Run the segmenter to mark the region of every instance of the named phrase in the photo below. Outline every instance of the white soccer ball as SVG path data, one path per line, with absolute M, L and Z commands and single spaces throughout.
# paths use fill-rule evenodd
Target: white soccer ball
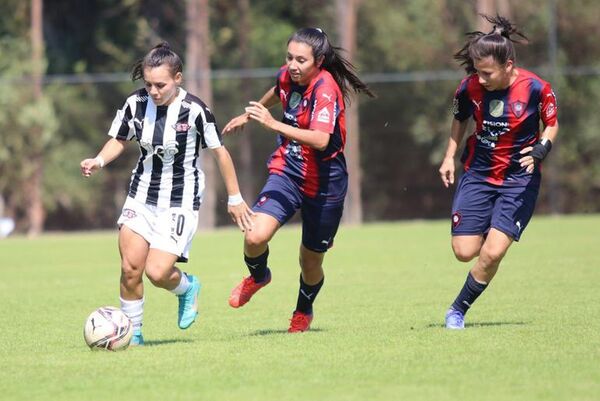
M 130 320 L 124 312 L 117 308 L 109 306 L 105 306 L 97 309 L 90 314 L 85 323 L 84 330 L 84 338 L 88 346 L 93 350 L 100 349 L 114 351 L 128 348 L 133 332 L 133 328 Z

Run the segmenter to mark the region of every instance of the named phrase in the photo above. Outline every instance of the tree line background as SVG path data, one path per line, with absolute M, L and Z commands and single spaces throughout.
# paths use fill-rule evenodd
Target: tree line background
M 552 83 L 559 100 L 560 137 L 546 164 L 538 213 L 588 213 L 600 211 L 600 163 L 595 162 L 600 150 L 600 41 L 600 6 L 595 0 L 554 0 L 530 2 L 502 0 L 308 0 L 291 2 L 272 0 L 124 0 L 5 0 L 0 3 L 0 214 L 16 219 L 18 231 L 35 235 L 46 229 L 67 230 L 114 227 L 138 152 L 136 145 L 88 181 L 80 176 L 79 160 L 94 156 L 107 139 L 106 133 L 117 108 L 121 107 L 126 95 L 142 84 L 129 81 L 130 66 L 161 40 L 167 40 L 184 59 L 185 89 L 202 97 L 215 113 L 220 127 L 242 111 L 247 101 L 259 98 L 274 81 L 275 70 L 284 63 L 287 38 L 301 26 L 318 26 L 325 30 L 335 45 L 344 47 L 362 77 L 378 95 L 378 99 L 355 98 L 349 111 L 348 154 L 352 179 L 345 222 L 448 217 L 453 190 L 443 189 L 437 171 L 449 135 L 451 99 L 463 73 L 451 56 L 464 44 L 464 32 L 490 29 L 478 15 L 500 13 L 512 19 L 527 35 L 531 44 L 517 47 L 517 64 L 530 69 Z M 234 159 L 243 193 L 248 203 L 254 199 L 266 177 L 265 161 L 275 145 L 275 136 L 252 123 L 244 134 L 224 138 Z M 209 186 L 201 220 L 206 228 L 230 223 L 226 213 L 226 194 L 213 165 L 205 164 Z

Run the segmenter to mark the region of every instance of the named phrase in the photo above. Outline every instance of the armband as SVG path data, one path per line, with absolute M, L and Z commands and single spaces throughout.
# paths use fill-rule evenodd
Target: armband
M 228 196 L 228 206 L 236 206 L 240 204 L 244 201 L 241 194 L 239 193 L 237 194 Z
M 552 149 L 552 142 L 547 138 L 542 138 L 538 143 L 534 145 L 532 150 L 530 154 L 535 160 L 538 163 L 545 159 L 545 158 Z

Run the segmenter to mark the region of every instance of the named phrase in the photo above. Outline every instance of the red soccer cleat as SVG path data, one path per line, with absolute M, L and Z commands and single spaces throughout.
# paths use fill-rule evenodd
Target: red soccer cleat
M 313 314 L 305 314 L 296 310 L 293 314 L 292 319 L 290 319 L 290 326 L 287 333 L 294 333 L 303 332 L 309 330 L 311 323 L 313 319 Z
M 269 269 L 267 269 L 267 275 L 262 282 L 257 283 L 251 275 L 243 279 L 242 282 L 233 289 L 229 298 L 229 302 L 230 306 L 234 308 L 238 308 L 246 304 L 251 298 L 255 293 L 263 287 L 270 283 L 271 279 L 271 273 Z

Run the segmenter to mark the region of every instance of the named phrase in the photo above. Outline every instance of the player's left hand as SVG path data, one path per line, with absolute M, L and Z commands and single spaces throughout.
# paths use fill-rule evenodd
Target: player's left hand
M 255 101 L 249 101 L 250 106 L 245 108 L 246 113 L 248 113 L 250 118 L 260 123 L 267 128 L 272 129 L 273 125 L 276 121 L 272 116 L 268 109 L 260 103 Z
M 254 225 L 253 220 L 255 213 L 248 206 L 245 202 L 239 204 L 234 206 L 228 204 L 228 212 L 231 217 L 233 222 L 236 223 L 242 232 L 245 232 L 246 230 L 251 231 Z
M 521 150 L 520 153 L 526 156 L 520 158 L 519 160 L 520 166 L 526 168 L 526 172 L 529 173 L 533 173 L 535 166 L 536 163 L 534 158 L 529 154 L 533 150 L 533 146 L 528 146 Z

